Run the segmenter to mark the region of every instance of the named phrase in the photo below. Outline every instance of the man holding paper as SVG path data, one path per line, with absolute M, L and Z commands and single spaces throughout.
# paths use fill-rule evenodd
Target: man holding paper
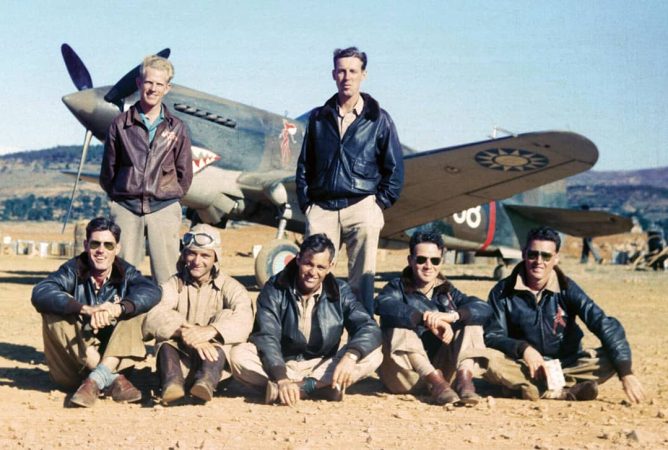
M 620 378 L 625 393 L 631 403 L 639 403 L 645 398 L 641 384 L 632 371 L 631 351 L 621 322 L 608 315 L 557 267 L 561 240 L 558 233 L 550 227 L 539 227 L 529 232 L 523 254 L 523 261 L 517 265 L 509 277 L 499 282 L 489 294 L 489 302 L 494 314 L 485 328 L 485 342 L 488 347 L 501 351 L 491 357 L 485 377 L 487 381 L 517 392 L 525 399 L 536 400 L 543 398 L 567 400 L 594 400 L 598 394 L 598 384 L 605 382 L 616 373 Z M 596 349 L 583 349 L 581 343 L 584 334 L 575 321 L 578 316 L 603 345 Z

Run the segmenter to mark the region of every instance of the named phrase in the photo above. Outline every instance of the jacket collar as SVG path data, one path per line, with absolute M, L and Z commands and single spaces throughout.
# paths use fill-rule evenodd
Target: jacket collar
M 298 273 L 298 268 L 296 258 L 293 258 L 277 276 L 276 283 L 280 288 L 290 291 L 295 284 Z M 322 292 L 330 302 L 337 302 L 340 296 L 338 284 L 334 275 L 330 272 L 325 278 L 322 284 Z
M 129 108 L 129 114 L 126 115 L 124 123 L 125 127 L 129 127 L 133 125 L 133 123 L 138 123 L 144 125 L 140 115 L 140 102 L 138 101 L 133 105 Z M 168 123 L 169 127 L 172 128 L 173 124 L 174 117 L 164 103 L 162 103 L 162 114 L 164 118 L 164 121 Z
M 370 121 L 374 121 L 378 119 L 380 115 L 380 107 L 378 102 L 368 94 L 364 93 L 361 93 L 364 103 L 363 116 Z M 337 114 L 337 94 L 335 94 L 329 98 L 317 114 L 317 119 L 319 120 L 326 116 L 331 115 L 335 117 Z
M 88 254 L 86 252 L 82 252 L 76 259 L 76 269 L 77 277 L 81 280 L 86 280 L 91 278 L 91 268 Z M 112 264 L 112 271 L 108 281 L 111 283 L 116 284 L 122 281 L 125 276 L 125 268 L 122 260 L 117 256 Z
M 405 289 L 405 293 L 412 293 L 417 291 L 414 280 L 414 275 L 411 266 L 406 266 L 403 270 L 401 276 L 401 281 Z M 434 295 L 439 295 L 446 294 L 452 289 L 452 285 L 446 277 L 439 273 L 435 286 L 433 291 Z
M 507 283 L 504 288 L 504 296 L 511 295 L 512 291 L 521 290 L 528 290 L 524 281 L 525 277 L 524 261 L 522 261 L 516 265 L 511 274 L 507 279 Z M 568 287 L 568 278 L 558 266 L 555 266 L 545 289 L 555 293 L 565 289 Z

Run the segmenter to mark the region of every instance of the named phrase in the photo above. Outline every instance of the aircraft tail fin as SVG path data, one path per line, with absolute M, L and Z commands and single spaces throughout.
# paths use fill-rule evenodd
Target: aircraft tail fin
M 632 227 L 632 219 L 600 211 L 580 210 L 557 208 L 517 205 L 504 205 L 522 246 L 524 245 L 524 239 L 531 228 L 542 225 L 547 225 L 569 235 L 580 237 L 595 237 L 628 232 Z

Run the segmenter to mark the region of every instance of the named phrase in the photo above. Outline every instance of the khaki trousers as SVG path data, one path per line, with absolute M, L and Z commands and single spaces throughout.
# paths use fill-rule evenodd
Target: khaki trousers
M 425 384 L 421 375 L 410 360 L 415 360 L 415 356 L 433 364 L 432 370 L 441 369 L 446 380 L 452 380 L 460 363 L 465 360 L 472 359 L 485 358 L 486 352 L 482 326 L 467 326 L 454 329 L 454 337 L 450 344 L 443 344 L 430 362 L 420 337 L 412 330 L 400 328 L 383 329 L 383 361 L 379 370 L 380 380 L 390 392 L 397 394 L 414 392 L 424 388 Z
M 307 223 L 306 232 L 307 236 L 320 233 L 326 234 L 332 241 L 338 254 L 342 241 L 346 244 L 348 259 L 348 281 L 357 297 L 362 302 L 369 313 L 373 316 L 374 281 L 376 266 L 376 259 L 380 232 L 385 224 L 382 209 L 376 204 L 375 196 L 370 195 L 357 203 L 346 208 L 334 211 L 326 210 L 314 204 L 309 207 L 306 213 Z
M 523 360 L 513 360 L 501 352 L 489 348 L 489 358 L 488 367 L 483 377 L 489 383 L 503 386 L 511 390 L 519 390 L 523 388 L 533 393 L 535 397 L 542 396 L 548 390 L 545 382 L 541 377 L 537 380 L 530 377 L 528 367 Z M 585 349 L 581 351 L 572 359 L 572 363 L 565 363 L 562 368 L 567 387 L 583 381 L 596 381 L 600 384 L 606 381 L 616 373 L 615 369 L 602 347 L 596 349 Z
M 181 223 L 181 206 L 178 201 L 156 212 L 143 215 L 138 215 L 130 211 L 116 202 L 110 201 L 110 217 L 121 227 L 121 250 L 119 256 L 136 267 L 140 265 L 144 258 L 145 252 L 145 242 L 148 242 L 152 275 L 157 284 L 164 282 L 176 272 L 176 265 L 179 255 L 179 235 Z
M 172 339 L 160 342 L 155 344 L 155 355 L 157 356 L 162 345 L 169 345 L 179 351 L 181 372 L 186 378 L 194 376 L 196 370 L 198 370 L 201 365 L 202 360 L 197 351 L 187 347 L 179 341 Z M 221 344 L 216 341 L 212 344 L 218 348 L 222 349 L 226 361 L 219 381 L 226 380 L 232 376 L 229 366 L 233 344 Z
M 91 347 L 99 348 L 103 344 L 91 331 L 83 330 L 81 321 L 76 320 L 77 316 L 61 316 L 50 314 L 42 314 L 42 328 L 45 358 L 50 375 L 54 382 L 64 387 L 73 388 L 78 386 L 87 375 L 86 362 L 86 348 Z M 126 320 L 120 321 L 115 325 L 106 345 L 102 359 L 106 357 L 116 357 L 120 359 L 120 363 L 116 371 L 120 371 L 134 365 L 136 361 L 142 360 L 146 354 L 141 331 L 142 323 L 145 313 Z
M 234 378 L 246 385 L 259 389 L 264 389 L 269 378 L 264 370 L 255 345 L 250 343 L 236 345 L 232 350 L 230 364 Z M 343 346 L 333 358 L 317 358 L 299 361 L 293 360 L 286 363 L 288 378 L 294 381 L 301 381 L 305 378 L 310 377 L 328 384 L 332 382 L 332 376 L 336 366 L 347 350 L 347 346 Z M 382 361 L 382 351 L 378 348 L 357 362 L 352 378 L 352 384 L 373 374 Z

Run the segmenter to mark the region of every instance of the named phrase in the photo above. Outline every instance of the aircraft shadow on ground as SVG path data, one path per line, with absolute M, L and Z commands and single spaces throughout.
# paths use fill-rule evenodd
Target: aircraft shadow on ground
M 495 281 L 493 277 L 489 276 L 467 275 L 446 275 L 449 280 L 459 280 L 482 281 Z M 392 280 L 401 276 L 401 272 L 397 271 L 390 271 L 388 272 L 382 272 L 376 274 L 376 281 L 381 280 L 379 281 L 388 282 Z
M 32 285 L 36 284 L 41 281 L 48 276 L 52 272 L 44 271 L 30 271 L 18 270 L 16 271 L 3 271 L 3 275 L 4 276 L 0 276 L 0 284 L 3 283 L 19 284 Z M 5 276 L 4 274 L 11 275 L 16 275 L 14 276 Z

